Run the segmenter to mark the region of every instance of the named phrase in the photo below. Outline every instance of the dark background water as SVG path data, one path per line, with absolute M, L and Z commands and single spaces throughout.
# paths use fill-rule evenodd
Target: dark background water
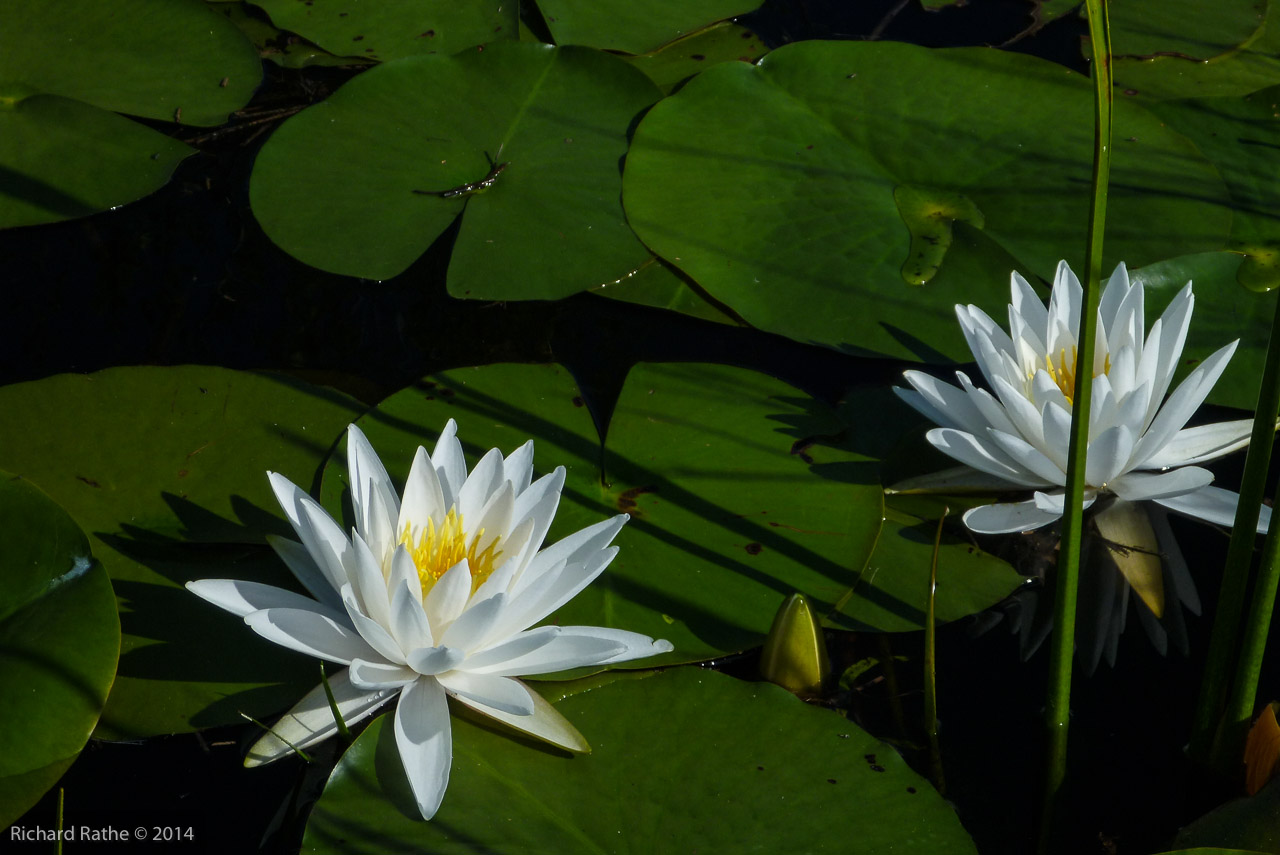
M 587 386 L 604 391 L 617 388 L 628 365 L 641 360 L 715 361 L 756 368 L 834 401 L 848 385 L 896 383 L 902 364 L 861 360 L 748 329 L 727 327 L 585 295 L 554 303 L 481 303 L 452 300 L 443 289 L 451 231 L 405 274 L 381 283 L 323 274 L 290 258 L 267 241 L 248 207 L 248 177 L 267 125 L 235 130 L 165 129 L 201 147 L 161 191 L 132 205 L 72 222 L 0 232 L 8 335 L 0 339 L 0 384 L 121 365 L 203 363 L 237 368 L 283 370 L 343 389 L 370 403 L 430 372 L 460 366 L 503 361 L 559 361 Z M 1207 640 L 1207 620 L 1192 620 L 1192 659 L 1160 657 L 1135 628 L 1122 639 L 1118 665 L 1078 681 L 1073 699 L 1071 852 L 1159 852 L 1177 826 L 1199 811 L 1181 756 Z M 146 845 L 146 852 L 293 852 L 300 843 L 300 814 L 285 808 L 294 793 L 323 783 L 293 759 L 249 772 L 239 767 L 252 726 L 131 743 L 91 743 L 64 780 L 68 824 L 190 827 L 196 840 Z M 1013 639 L 1002 629 L 974 638 L 970 621 L 940 629 L 938 670 L 942 743 L 950 798 L 984 854 L 1029 852 L 1038 804 L 1045 667 L 1043 652 L 1023 664 Z M 743 21 L 773 46 L 801 39 L 894 39 L 929 46 L 1002 45 L 1030 25 L 1030 2 L 979 0 L 963 7 L 928 13 L 915 2 L 771 0 Z M 891 637 L 893 652 L 910 656 L 894 685 L 871 679 L 838 699 L 862 725 L 900 744 L 913 761 L 925 759 L 908 744 L 923 737 L 916 724 L 901 732 L 892 724 L 891 700 L 902 702 L 909 722 L 919 722 L 918 634 Z M 353 72 L 329 69 L 286 71 L 267 64 L 267 79 L 251 107 L 303 107 L 342 83 Z M 1011 46 L 1082 71 L 1083 22 L 1072 14 Z M 1178 525 L 1209 614 L 1226 538 L 1210 528 Z M 875 639 L 833 638 L 837 660 L 877 654 Z M 17 824 L 52 827 L 57 791 Z M 751 658 L 725 667 L 749 675 Z M 1223 472 L 1219 482 L 1238 482 L 1238 473 Z M 29 843 L 18 851 L 52 851 Z

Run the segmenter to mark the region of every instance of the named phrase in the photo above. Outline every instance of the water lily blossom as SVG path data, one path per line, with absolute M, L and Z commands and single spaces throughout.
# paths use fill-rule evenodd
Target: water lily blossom
M 318 503 L 283 476 L 269 472 L 270 484 L 302 543 L 274 538 L 272 546 L 312 597 L 253 582 L 213 579 L 187 583 L 195 594 L 239 616 L 262 637 L 285 647 L 348 667 L 328 679 L 344 722 L 354 725 L 397 696 L 393 735 L 422 817 L 435 815 L 448 783 L 452 754 L 447 697 L 528 734 L 573 751 L 587 751 L 586 743 L 569 722 L 516 677 L 622 662 L 671 651 L 671 643 L 624 630 L 585 626 L 533 626 L 574 597 L 606 568 L 619 550 L 610 544 L 628 518 L 624 514 L 596 523 L 543 549 L 542 544 L 556 511 L 565 477 L 563 466 L 534 481 L 532 440 L 505 458 L 496 448 L 486 453 L 469 474 L 453 421 L 449 420 L 431 455 L 419 447 L 401 497 L 361 430 L 352 424 L 347 435 L 348 470 L 355 525 L 349 537 Z M 251 749 L 246 765 L 259 765 L 329 738 L 338 728 L 322 685 L 310 692 Z
M 1211 485 L 1213 474 L 1199 465 L 1247 445 L 1251 419 L 1184 428 L 1223 372 L 1239 341 L 1229 343 L 1201 362 L 1166 399 L 1185 343 L 1195 300 L 1188 282 L 1144 336 L 1144 292 L 1120 264 L 1105 286 L 1098 308 L 1086 466 L 1085 507 L 1095 505 L 1094 526 L 1104 539 L 1119 546 L 1112 556 L 1125 579 L 1157 619 L 1163 614 L 1164 592 L 1160 557 L 1170 549 L 1163 516 L 1140 513 L 1140 502 L 1227 527 L 1233 523 L 1238 494 Z M 1083 291 L 1078 280 L 1064 261 L 1058 266 L 1047 308 L 1022 276 L 1012 273 L 1008 333 L 975 305 L 955 307 L 961 327 L 990 391 L 978 387 L 962 372 L 957 372 L 958 388 L 917 370 L 904 372 L 911 389 L 895 389 L 904 401 L 940 426 L 928 431 L 927 441 L 963 466 L 895 485 L 896 492 L 924 489 L 1032 491 L 1030 500 L 983 505 L 967 511 L 962 519 L 972 531 L 991 534 L 1029 531 L 1056 522 L 1062 515 Z M 1175 586 L 1185 604 L 1199 610 L 1188 576 Z M 1265 533 L 1271 512 L 1264 506 L 1257 530 Z M 1180 556 L 1173 557 L 1175 575 L 1186 576 Z

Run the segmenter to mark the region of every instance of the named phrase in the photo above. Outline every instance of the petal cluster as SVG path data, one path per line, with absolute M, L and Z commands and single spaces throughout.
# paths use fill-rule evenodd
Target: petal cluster
M 987 505 L 969 510 L 963 519 L 970 529 L 988 534 L 1031 530 L 1056 521 L 1062 515 L 1075 373 L 1081 369 L 1078 348 L 1083 290 L 1064 261 L 1058 267 L 1047 308 L 1021 276 L 1013 272 L 1007 332 L 975 305 L 955 308 L 966 339 L 990 390 L 977 387 L 963 372 L 957 372 L 958 388 L 918 371 L 904 372 L 911 389 L 896 389 L 903 400 L 939 425 L 926 436 L 932 445 L 963 464 L 962 468 L 896 487 L 900 490 L 922 487 L 926 481 L 955 488 L 1031 489 L 1031 500 Z M 1090 369 L 1092 380 L 1086 471 L 1086 506 L 1105 494 L 1124 502 L 1153 501 L 1173 511 L 1227 526 L 1232 525 L 1237 494 L 1210 486 L 1213 475 L 1199 465 L 1247 444 L 1251 420 L 1184 428 L 1222 373 L 1239 342 L 1231 342 L 1206 359 L 1166 398 L 1184 346 L 1195 300 L 1188 282 L 1144 336 L 1143 288 L 1131 283 L 1122 264 L 1106 283 L 1098 308 L 1095 353 Z M 1270 511 L 1264 507 L 1258 530 L 1266 530 Z
M 419 447 L 402 496 L 397 491 L 363 433 L 353 424 L 347 433 L 348 467 L 355 526 L 348 535 L 317 502 L 281 475 L 268 473 L 274 492 L 301 542 L 273 539 L 272 545 L 311 597 L 252 582 L 208 579 L 187 584 L 195 594 L 240 616 L 260 635 L 282 646 L 348 667 L 328 680 L 344 721 L 355 723 L 398 696 L 393 729 L 405 769 L 424 819 L 433 816 L 443 799 L 452 758 L 447 697 L 529 734 L 577 752 L 587 747 L 572 725 L 516 677 L 615 663 L 671 651 L 670 643 L 631 632 L 600 627 L 534 626 L 573 597 L 605 569 L 618 551 L 611 543 L 628 516 L 608 518 L 543 549 L 542 545 L 557 508 L 565 475 L 563 466 L 534 481 L 532 441 L 505 457 L 493 448 L 469 472 L 451 419 L 430 455 Z M 329 737 L 338 729 L 322 685 L 300 701 L 250 752 L 249 765 L 264 763 Z

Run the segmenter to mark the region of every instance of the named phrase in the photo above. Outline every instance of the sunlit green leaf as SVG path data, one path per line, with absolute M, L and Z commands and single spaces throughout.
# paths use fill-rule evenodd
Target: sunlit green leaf
M 0 825 L 7 826 L 28 810 L 74 760 L 92 733 L 112 682 L 120 647 L 120 624 L 110 581 L 102 567 L 93 560 L 88 540 L 69 515 L 30 483 L 0 471 L 0 536 L 5 544 L 0 553 Z
M 620 204 L 620 161 L 626 151 L 628 126 L 660 94 L 650 81 L 618 59 L 596 51 L 511 42 L 451 57 L 422 56 L 384 64 L 349 82 L 331 98 L 284 123 L 259 155 L 250 189 L 254 212 L 270 237 L 286 251 L 313 266 L 348 275 L 384 279 L 402 272 L 461 214 L 462 218 L 447 279 L 454 296 L 489 299 L 556 298 L 616 280 L 638 267 L 650 256 L 627 226 Z M 488 176 L 490 186 L 476 186 Z
M 110 575 L 120 602 L 124 637 L 119 672 L 99 728 L 99 735 L 149 735 L 240 722 L 240 711 L 260 717 L 285 707 L 316 681 L 310 662 L 257 638 L 239 619 L 203 602 L 181 586 L 194 578 L 245 578 L 289 586 L 289 575 L 263 542 L 265 532 L 294 536 L 279 510 L 266 478 L 266 470 L 278 471 L 306 488 L 314 484 L 318 465 L 361 407 L 343 394 L 286 378 L 201 367 L 112 369 L 90 375 L 64 375 L 0 388 L 0 466 L 24 476 L 57 500 L 93 539 L 93 550 Z
M 562 700 L 556 707 L 592 742 L 592 754 L 570 756 L 524 744 L 509 735 L 454 718 L 452 773 L 441 811 L 427 824 L 401 808 L 405 786 L 387 716 L 376 720 L 344 755 L 310 817 L 303 847 L 317 853 L 377 853 L 399 851 L 520 853 L 524 855 L 570 855 L 574 853 L 849 852 L 853 841 L 859 851 L 907 853 L 976 853 L 950 806 L 891 749 L 836 713 L 809 706 L 772 684 L 742 682 L 718 673 L 682 668 L 641 680 L 618 682 Z
M 1195 0 L 1119 0 L 1108 5 L 1112 53 L 1118 58 L 1151 58 L 1158 55 L 1182 57 L 1187 60 L 1204 62 L 1238 48 L 1252 39 L 1262 26 L 1265 0 L 1223 0 L 1210 4 Z
M 1076 262 L 1085 244 L 1092 145 L 1092 90 L 1087 80 L 1056 65 L 1025 56 L 987 49 L 930 50 L 893 43 L 803 42 L 777 49 L 754 66 L 734 62 L 713 67 L 650 110 L 638 128 L 625 167 L 624 200 L 631 225 L 651 248 L 752 324 L 805 341 L 860 352 L 918 359 L 970 359 L 952 312 L 958 301 L 998 307 L 1006 303 L 1011 256 L 1047 276 L 1061 257 Z M 1121 103 L 1117 109 L 1107 245 L 1110 258 L 1139 264 L 1187 251 L 1222 247 L 1230 221 L 1222 180 L 1192 145 L 1145 110 Z M 953 220 L 953 241 L 936 276 L 920 287 L 903 279 L 912 237 L 894 197 L 906 185 L 917 198 L 947 208 L 959 193 L 967 200 L 963 219 L 983 223 L 981 231 Z

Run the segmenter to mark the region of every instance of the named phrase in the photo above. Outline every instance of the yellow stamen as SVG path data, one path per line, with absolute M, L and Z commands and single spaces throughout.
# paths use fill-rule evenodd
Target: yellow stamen
M 1073 403 L 1078 352 L 1076 347 L 1072 345 L 1069 363 L 1065 348 L 1059 349 L 1057 365 L 1055 365 L 1051 354 L 1046 354 L 1044 358 L 1046 371 L 1064 395 L 1069 403 Z M 1104 358 L 1104 366 L 1101 374 L 1108 374 L 1110 369 L 1110 358 L 1108 353 Z M 1027 378 L 1029 379 L 1035 375 L 1033 371 Z M 1100 376 L 1094 373 L 1093 377 Z
M 407 547 L 418 571 L 424 595 L 452 567 L 466 558 L 472 577 L 472 591 L 476 590 L 496 568 L 496 561 L 502 553 L 497 547 L 501 538 L 495 538 L 482 549 L 478 548 L 484 540 L 484 529 L 478 530 L 473 537 L 468 538 L 461 515 L 452 507 L 438 528 L 430 518 L 415 543 L 413 533 L 407 524 L 398 541 Z

